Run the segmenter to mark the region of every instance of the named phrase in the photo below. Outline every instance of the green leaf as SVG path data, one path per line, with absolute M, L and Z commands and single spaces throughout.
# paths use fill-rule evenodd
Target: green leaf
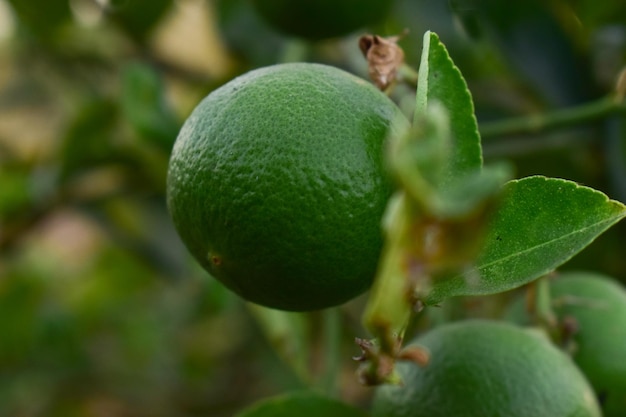
M 451 147 L 452 153 L 447 169 L 446 177 L 448 181 L 453 181 L 468 173 L 479 169 L 482 165 L 482 152 L 472 98 L 462 74 L 452 61 L 445 47 L 441 42 L 436 34 L 429 31 L 424 34 L 423 50 L 419 73 L 414 122 L 415 124 L 433 103 L 438 102 L 448 111 L 450 118 Z
M 80 109 L 69 125 L 62 140 L 60 151 L 60 180 L 66 180 L 81 171 L 91 169 L 98 165 L 109 162 L 114 159 L 116 151 L 115 146 L 111 140 L 115 127 L 118 109 L 116 103 L 96 96 L 81 104 Z
M 626 216 L 626 205 L 610 199 L 602 193 L 567 180 L 534 176 L 508 182 L 504 188 L 501 203 L 491 222 L 483 248 L 475 265 L 463 274 L 433 282 L 432 290 L 426 300 L 426 304 L 435 304 L 451 296 L 491 294 L 514 289 L 554 270 L 579 252 L 610 227 Z
M 389 202 L 383 221 L 386 239 L 378 270 L 363 317 L 363 325 L 379 339 L 383 350 L 393 347 L 395 336 L 403 334 L 411 314 L 418 305 L 416 301 L 429 297 L 431 280 L 441 275 L 451 275 L 446 271 L 462 271 L 466 265 L 474 260 L 480 250 L 493 206 L 499 200 L 502 184 L 511 175 L 507 165 L 497 165 L 468 176 L 445 194 L 432 194 L 434 199 L 431 203 L 432 212 L 447 215 L 434 218 L 424 214 L 423 208 L 418 207 L 408 193 L 396 193 Z
M 125 117 L 138 134 L 147 141 L 160 147 L 169 153 L 180 128 L 180 122 L 176 119 L 165 98 L 165 87 L 161 78 L 154 68 L 146 64 L 136 62 L 125 66 L 122 76 L 122 95 L 121 104 Z
M 508 165 L 502 163 L 481 169 L 477 167 L 454 177 L 450 177 L 450 167 L 455 164 L 454 145 L 449 131 L 452 121 L 446 110 L 438 101 L 429 105 L 422 113 L 418 114 L 411 129 L 392 143 L 389 154 L 390 164 L 402 188 L 424 213 L 440 219 L 462 218 L 472 214 L 477 208 L 486 203 L 499 191 L 504 183 L 512 178 L 512 171 Z
M 482 152 L 472 99 L 462 75 L 435 34 L 428 31 L 425 35 L 418 81 L 416 110 L 411 128 L 392 139 L 388 156 L 391 168 L 401 188 L 388 204 L 384 220 L 386 239 L 378 270 L 363 317 L 363 324 L 379 341 L 382 353 L 392 353 L 397 336 L 402 335 L 412 312 L 418 305 L 414 302 L 428 292 L 429 277 L 443 268 L 447 269 L 465 265 L 477 253 L 483 232 L 486 227 L 485 219 L 505 182 L 511 177 L 511 169 L 503 164 L 482 170 Z
M 608 26 L 613 22 L 618 22 L 626 20 L 626 10 L 622 1 L 609 1 L 580 0 L 569 2 L 574 16 L 581 22 L 582 26 L 586 32 L 591 33 L 600 26 Z
M 23 213 L 25 208 L 31 203 L 32 197 L 30 173 L 25 169 L 21 167 L 9 167 L 7 163 L 7 166 L 0 165 L 0 230 L 2 227 L 2 223 L 9 220 L 12 215 Z
M 342 402 L 328 398 L 310 391 L 289 393 L 263 400 L 240 413 L 235 417 L 319 417 L 368 417 L 365 412 Z
M 121 25 L 127 32 L 131 36 L 139 40 L 144 39 L 167 13 L 172 5 L 172 0 L 110 0 L 106 9 L 112 19 Z
M 44 1 L 34 0 L 8 0 L 19 22 L 42 41 L 49 41 L 61 26 L 71 21 L 71 12 L 68 0 L 48 0 Z

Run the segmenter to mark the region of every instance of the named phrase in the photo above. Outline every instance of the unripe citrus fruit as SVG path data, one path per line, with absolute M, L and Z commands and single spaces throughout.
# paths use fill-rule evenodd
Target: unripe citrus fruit
M 253 4 L 261 16 L 271 25 L 281 32 L 295 36 L 315 40 L 346 35 L 358 29 L 381 21 L 389 12 L 392 6 L 393 0 L 253 0 Z
M 428 365 L 421 367 L 413 363 L 402 362 L 397 365 L 404 382 L 403 386 L 384 385 L 378 388 L 373 401 L 373 417 L 597 417 L 601 415 L 593 392 L 588 382 L 569 357 L 555 347 L 541 334 L 502 322 L 479 320 L 470 320 L 439 326 L 410 343 L 427 348 L 431 355 Z
M 333 67 L 302 63 L 278 65 L 255 70 L 237 78 L 211 93 L 196 108 L 183 126 L 172 151 L 167 182 L 167 195 L 169 210 L 180 236 L 192 254 L 208 272 L 246 300 L 278 309 L 301 311 L 319 309 L 342 303 L 368 289 L 374 276 L 382 243 L 380 221 L 392 188 L 383 168 L 383 147 L 393 120 L 409 124 L 391 100 L 364 80 Z
M 550 282 L 550 294 L 553 301 L 553 310 L 560 322 L 567 318 L 573 318 L 575 328 L 572 335 L 572 358 L 589 379 L 599 398 L 606 417 L 626 417 L 626 291 L 620 283 L 609 277 L 593 272 L 564 272 Z M 509 317 L 517 322 L 528 323 L 530 318 L 524 313 L 524 300 L 519 300 L 512 305 Z

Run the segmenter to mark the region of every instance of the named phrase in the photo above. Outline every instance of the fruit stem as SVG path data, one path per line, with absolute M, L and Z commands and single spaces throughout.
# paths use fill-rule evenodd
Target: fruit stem
M 403 63 L 398 69 L 397 76 L 398 80 L 402 81 L 413 87 L 417 87 L 418 79 L 419 75 L 417 70 L 405 63 Z
M 325 361 L 324 367 L 324 371 L 320 378 L 319 382 L 321 387 L 326 394 L 332 397 L 336 396 L 338 377 L 340 370 L 341 362 L 342 358 L 341 353 L 341 334 L 342 334 L 340 310 L 337 308 L 328 308 L 323 313 L 323 323 L 324 343 L 323 348 L 324 352 L 323 357 Z
M 559 343 L 558 324 L 557 319 L 552 306 L 552 299 L 550 294 L 549 281 L 549 276 L 542 276 L 530 285 L 527 295 L 527 309 L 530 315 L 539 327 L 543 328 L 553 341 Z

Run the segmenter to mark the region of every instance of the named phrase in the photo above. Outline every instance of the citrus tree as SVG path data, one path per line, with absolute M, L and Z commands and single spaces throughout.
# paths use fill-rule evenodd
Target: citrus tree
M 373 416 L 623 416 L 626 412 L 626 301 L 623 241 L 626 193 L 623 144 L 626 85 L 626 17 L 620 1 L 497 2 L 357 1 L 193 0 L 165 1 L 37 1 L 0 1 L 0 16 L 8 28 L 0 46 L 4 61 L 0 87 L 0 251 L 0 414 L 32 416 Z

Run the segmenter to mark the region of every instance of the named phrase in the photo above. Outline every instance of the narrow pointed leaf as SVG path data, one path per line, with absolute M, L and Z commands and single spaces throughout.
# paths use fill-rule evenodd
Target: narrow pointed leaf
M 452 138 L 452 154 L 447 169 L 447 180 L 452 181 L 469 172 L 474 171 L 482 166 L 482 152 L 472 98 L 462 74 L 452 61 L 445 47 L 441 42 L 436 34 L 429 31 L 424 36 L 423 48 L 419 74 L 414 121 L 420 120 L 419 115 L 423 114 L 432 103 L 438 102 L 446 108 L 450 116 L 450 131 Z
M 491 200 L 505 182 L 513 178 L 511 166 L 501 163 L 488 167 L 472 169 L 461 175 L 450 178 L 450 165 L 454 163 L 454 146 L 450 132 L 450 127 L 453 120 L 447 110 L 438 101 L 430 105 L 414 120 L 415 126 L 393 141 L 388 157 L 398 183 L 412 201 L 426 213 L 440 219 L 459 219 L 472 215 L 476 209 Z
M 501 204 L 491 223 L 484 247 L 474 267 L 463 274 L 435 282 L 426 303 L 435 304 L 450 296 L 490 294 L 506 291 L 523 285 L 557 268 L 583 249 L 610 227 L 626 216 L 626 206 L 593 189 L 566 180 L 534 176 L 508 182 L 504 188 Z

